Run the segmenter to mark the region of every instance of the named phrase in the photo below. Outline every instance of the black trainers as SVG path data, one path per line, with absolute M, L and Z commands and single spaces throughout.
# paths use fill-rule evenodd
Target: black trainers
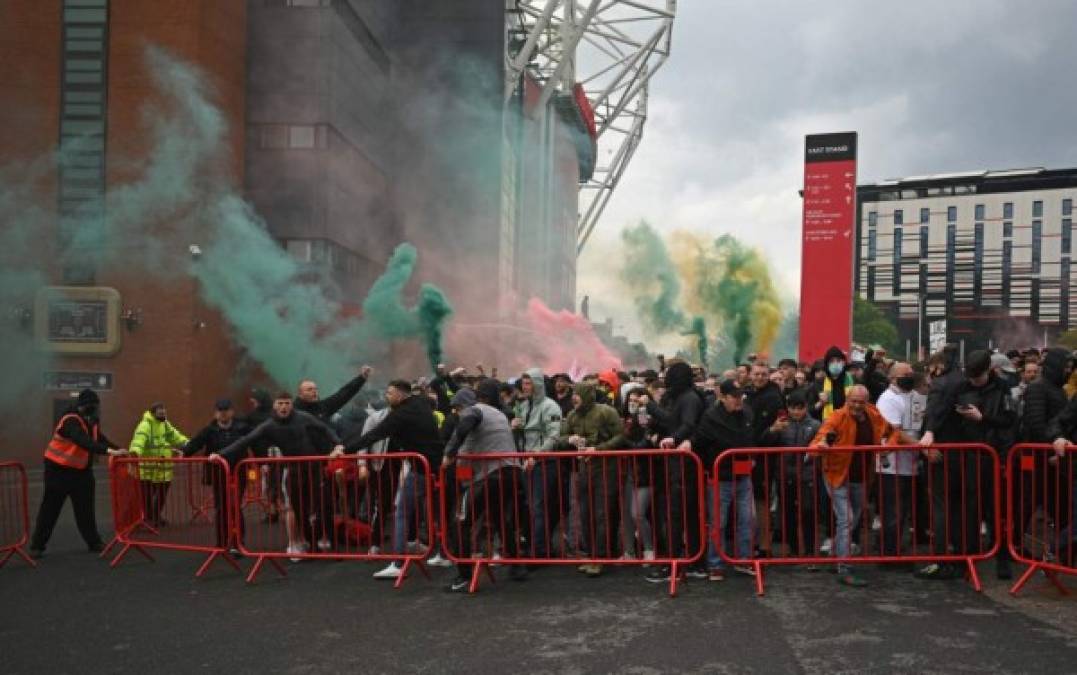
M 458 575 L 445 589 L 446 592 L 453 593 L 467 593 L 470 585 L 470 579 Z

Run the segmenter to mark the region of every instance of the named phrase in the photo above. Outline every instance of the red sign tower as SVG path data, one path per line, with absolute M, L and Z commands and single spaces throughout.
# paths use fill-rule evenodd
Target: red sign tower
M 854 131 L 806 136 L 803 206 L 802 275 L 800 299 L 799 356 L 801 361 L 813 361 L 821 358 L 832 344 L 847 352 L 851 341 L 853 294 L 853 268 L 855 239 L 857 135 Z

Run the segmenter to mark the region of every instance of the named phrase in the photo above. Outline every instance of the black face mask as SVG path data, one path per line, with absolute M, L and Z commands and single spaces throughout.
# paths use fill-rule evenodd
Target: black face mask
M 903 376 L 896 379 L 897 386 L 903 391 L 907 392 L 912 391 L 915 385 L 915 376 Z

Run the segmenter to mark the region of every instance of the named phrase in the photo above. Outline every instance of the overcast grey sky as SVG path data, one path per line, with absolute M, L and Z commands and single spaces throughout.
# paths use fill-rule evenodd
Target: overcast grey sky
M 802 182 L 803 135 L 810 133 L 852 130 L 860 132 L 859 183 L 927 173 L 1034 166 L 1077 166 L 1077 0 L 906 0 L 894 3 L 786 0 L 762 1 L 680 0 L 670 60 L 652 82 L 650 115 L 642 144 L 579 262 L 578 294 L 590 294 L 592 318 L 610 315 L 634 337 L 640 336 L 628 301 L 617 294 L 615 250 L 621 228 L 644 217 L 661 230 L 689 229 L 715 236 L 728 232 L 766 251 L 790 303 L 795 306 L 800 276 L 800 201 L 797 192 Z

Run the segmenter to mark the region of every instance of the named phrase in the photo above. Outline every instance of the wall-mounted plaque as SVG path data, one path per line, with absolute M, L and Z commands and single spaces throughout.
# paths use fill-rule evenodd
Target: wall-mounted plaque
M 56 353 L 87 356 L 109 356 L 115 354 L 121 346 L 120 318 L 121 298 L 115 289 L 103 287 L 69 287 L 57 286 L 43 288 L 37 294 L 34 313 L 35 337 L 40 347 Z

